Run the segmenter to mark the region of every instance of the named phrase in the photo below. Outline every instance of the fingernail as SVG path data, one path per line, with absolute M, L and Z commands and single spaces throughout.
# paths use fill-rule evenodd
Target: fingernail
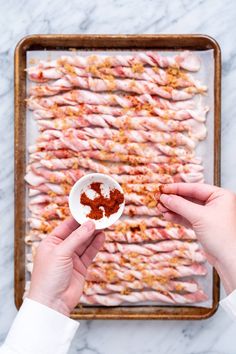
M 87 221 L 83 224 L 80 226 L 84 228 L 89 232 L 92 231 L 95 229 L 95 225 L 93 221 L 89 220 Z
M 165 204 L 169 204 L 171 201 L 172 197 L 170 195 L 162 194 L 160 197 L 161 202 Z

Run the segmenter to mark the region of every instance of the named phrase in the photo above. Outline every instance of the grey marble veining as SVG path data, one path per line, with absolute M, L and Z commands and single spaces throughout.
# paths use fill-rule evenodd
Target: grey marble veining
M 16 313 L 13 297 L 13 169 L 14 162 L 13 149 L 14 128 L 13 121 L 13 57 L 15 45 L 24 35 L 36 33 L 203 33 L 213 36 L 219 43 L 222 49 L 223 65 L 222 100 L 222 185 L 236 191 L 236 108 L 235 104 L 236 94 L 234 90 L 236 79 L 236 56 L 235 35 L 236 3 L 232 0 L 176 0 L 170 1 L 150 0 L 47 0 L 0 0 L 0 151 L 0 299 L 0 342 L 3 340 Z M 152 321 L 83 321 L 73 342 L 70 354 L 182 354 L 236 354 L 235 344 L 236 326 L 220 309 L 212 319 L 200 322 L 186 321 L 181 322 L 173 321 L 168 322 Z

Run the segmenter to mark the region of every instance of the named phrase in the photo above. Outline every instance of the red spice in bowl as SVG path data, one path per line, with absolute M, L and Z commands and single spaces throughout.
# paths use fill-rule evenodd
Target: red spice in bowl
M 119 210 L 120 206 L 124 201 L 124 196 L 118 189 L 114 189 L 110 190 L 110 193 L 108 197 L 103 195 L 101 187 L 103 183 L 97 182 L 92 182 L 87 188 L 95 191 L 97 195 L 94 199 L 90 199 L 84 191 L 80 197 L 80 203 L 85 206 L 89 206 L 91 209 L 87 216 L 88 217 L 95 220 L 99 220 L 105 216 L 108 217 L 114 214 Z

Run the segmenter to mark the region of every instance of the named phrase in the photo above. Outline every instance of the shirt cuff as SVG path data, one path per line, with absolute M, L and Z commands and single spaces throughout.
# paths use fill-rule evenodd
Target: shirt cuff
M 236 289 L 231 293 L 228 296 L 219 302 L 222 307 L 229 315 L 232 319 L 236 320 Z
M 63 354 L 67 353 L 73 338 L 79 326 L 79 323 L 48 307 L 30 299 L 26 298 L 23 303 L 15 319 L 4 344 L 9 348 L 17 353 L 32 354 Z

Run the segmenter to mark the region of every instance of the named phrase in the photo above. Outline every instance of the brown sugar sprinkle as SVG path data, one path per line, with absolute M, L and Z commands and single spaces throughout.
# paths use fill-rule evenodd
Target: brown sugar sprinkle
M 183 291 L 184 290 L 184 286 L 180 284 L 178 284 L 175 286 L 175 290 L 179 292 Z
M 135 73 L 142 73 L 144 72 L 144 68 L 143 64 L 139 63 L 135 63 L 137 64 L 133 64 L 132 67 L 132 71 Z
M 67 72 L 68 73 L 74 76 L 77 76 L 76 72 L 74 67 L 67 63 L 65 63 L 64 66 L 64 68 Z
M 92 66 L 88 66 L 86 67 L 86 71 L 87 71 L 92 74 L 96 76 L 99 76 L 100 75 L 100 71 L 98 69 L 96 65 L 90 65 Z
M 125 136 L 125 131 L 121 129 L 120 129 L 116 135 L 115 135 L 113 140 L 122 144 L 123 144 L 127 143 L 129 139 L 128 138 L 126 134 Z
M 125 295 L 129 295 L 131 292 L 131 290 L 127 288 L 123 289 L 120 293 L 120 294 Z
M 100 77 L 104 80 L 106 84 L 108 89 L 112 91 L 114 90 L 116 86 L 115 81 L 115 80 L 114 76 L 110 75 L 104 75 L 106 74 L 102 75 L 101 73 Z
M 163 88 L 166 92 L 171 93 L 173 89 L 172 87 L 168 86 L 162 86 L 162 90 Z
M 52 197 L 56 197 L 58 195 L 56 193 L 52 191 L 48 191 L 47 194 Z
M 159 73 L 160 69 L 156 66 L 153 66 L 152 68 L 155 73 Z
M 97 182 L 93 182 L 89 187 L 91 189 L 95 191 L 98 195 L 93 199 L 91 199 L 87 196 L 85 192 L 82 193 L 80 197 L 80 202 L 82 205 L 89 206 L 91 210 L 87 215 L 90 218 L 96 220 L 100 220 L 104 215 L 108 217 L 115 213 L 119 210 L 120 205 L 124 202 L 124 196 L 118 189 L 114 189 L 110 190 L 110 194 L 109 197 L 105 197 L 102 193 L 101 188 L 102 183 Z

